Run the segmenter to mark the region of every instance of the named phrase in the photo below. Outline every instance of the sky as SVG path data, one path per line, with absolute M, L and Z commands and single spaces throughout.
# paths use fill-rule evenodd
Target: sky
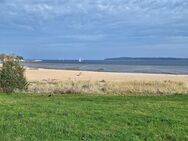
M 12 53 L 21 55 L 28 59 L 76 59 L 80 57 L 87 59 L 102 59 L 110 57 L 175 57 L 188 58 L 188 0 L 0 0 L 0 53 Z

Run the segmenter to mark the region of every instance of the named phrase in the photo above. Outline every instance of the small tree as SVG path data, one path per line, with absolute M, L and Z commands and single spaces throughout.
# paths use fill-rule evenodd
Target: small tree
M 3 92 L 10 93 L 17 89 L 19 90 L 23 90 L 27 89 L 27 81 L 24 75 L 24 71 L 25 71 L 24 67 L 20 64 L 20 57 L 8 55 L 3 55 L 3 57 L 0 57 L 0 58 L 3 63 L 2 69 L 0 71 L 0 88 L 1 88 Z

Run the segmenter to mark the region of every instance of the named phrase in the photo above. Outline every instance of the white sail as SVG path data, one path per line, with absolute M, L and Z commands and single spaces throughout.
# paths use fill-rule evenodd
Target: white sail
M 82 62 L 82 58 L 78 58 L 80 59 L 78 60 L 80 64 Z

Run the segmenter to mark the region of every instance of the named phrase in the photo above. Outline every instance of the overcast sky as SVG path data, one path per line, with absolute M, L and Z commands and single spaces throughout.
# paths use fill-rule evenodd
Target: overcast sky
M 102 59 L 108 57 L 162 57 L 188 57 L 188 0 L 0 0 L 0 53 L 13 53 L 22 55 L 26 58 L 57 59 L 75 59 L 81 57 L 88 59 Z

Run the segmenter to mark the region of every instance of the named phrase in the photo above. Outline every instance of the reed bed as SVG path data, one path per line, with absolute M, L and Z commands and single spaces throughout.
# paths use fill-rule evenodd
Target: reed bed
M 188 94 L 188 87 L 185 83 L 172 81 L 147 81 L 149 82 L 144 81 L 140 81 L 120 82 L 108 82 L 104 80 L 100 81 L 93 82 L 91 81 L 77 81 L 71 80 L 67 81 L 47 80 L 42 80 L 44 81 L 40 81 L 30 82 L 29 87 L 27 92 L 29 93 L 44 94 L 101 94 L 122 95 L 127 95 L 146 94 L 144 95 L 151 94 L 171 95 L 176 94 Z

